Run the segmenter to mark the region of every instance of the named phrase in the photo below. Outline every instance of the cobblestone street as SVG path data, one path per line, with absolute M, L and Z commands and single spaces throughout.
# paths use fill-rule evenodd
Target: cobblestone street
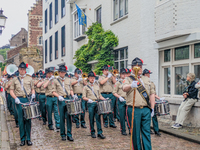
M 19 147 L 20 140 L 19 135 L 19 129 L 15 128 L 15 124 L 13 116 L 8 115 L 8 126 L 11 137 L 10 136 L 11 143 L 17 143 L 13 145 L 12 144 L 11 149 L 24 150 L 61 150 L 59 149 L 76 150 L 82 149 L 91 150 L 113 149 L 122 150 L 126 150 L 130 149 L 130 135 L 126 136 L 120 135 L 119 122 L 116 121 L 117 129 L 109 128 L 103 128 L 103 133 L 106 137 L 106 139 L 102 140 L 98 138 L 94 139 L 90 138 L 90 131 L 88 123 L 88 113 L 86 113 L 86 121 L 87 129 L 79 128 L 80 129 L 75 128 L 75 124 L 73 124 L 73 131 L 72 129 L 73 134 L 74 142 L 65 141 L 61 141 L 60 132 L 55 131 L 57 130 L 51 131 L 49 130 L 47 124 L 46 126 L 42 125 L 42 121 L 37 120 L 39 119 L 32 120 L 32 130 L 31 135 L 33 146 L 27 147 L 29 146 Z M 153 150 L 176 150 L 174 149 L 181 150 L 200 150 L 200 145 L 196 143 L 189 142 L 185 140 L 166 134 L 162 133 L 162 136 L 160 137 L 154 135 L 151 137 L 152 141 Z

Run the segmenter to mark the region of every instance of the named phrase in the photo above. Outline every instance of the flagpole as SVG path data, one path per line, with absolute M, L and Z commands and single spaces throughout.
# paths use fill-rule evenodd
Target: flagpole
M 81 11 L 82 11 L 84 15 L 88 17 L 91 22 L 94 23 L 82 10 L 80 7 L 79 7 Z M 76 4 L 78 6 L 75 2 L 73 3 Z

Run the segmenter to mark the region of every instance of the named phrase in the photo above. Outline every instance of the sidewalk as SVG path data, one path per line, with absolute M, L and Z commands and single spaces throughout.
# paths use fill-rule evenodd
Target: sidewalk
M 200 144 L 200 128 L 189 127 L 183 126 L 183 128 L 181 129 L 174 129 L 170 127 L 176 122 L 174 120 L 173 122 L 170 115 L 165 115 L 167 116 L 160 116 L 156 118 L 158 118 L 159 128 L 160 131 L 177 137 L 193 142 Z M 152 125 L 151 126 L 152 128 Z
M 0 95 L 0 149 L 3 150 L 10 150 L 10 147 L 8 134 L 8 130 L 6 122 L 5 109 L 4 105 L 5 101 L 4 97 L 2 96 L 3 94 L 2 92 Z

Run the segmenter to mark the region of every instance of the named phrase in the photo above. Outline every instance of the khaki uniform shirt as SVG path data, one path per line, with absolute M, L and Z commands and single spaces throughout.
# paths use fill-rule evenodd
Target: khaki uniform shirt
M 54 83 L 56 79 L 52 79 L 48 84 L 46 88 L 45 89 L 45 95 L 48 96 L 54 96 L 52 92 L 56 92 L 56 89 L 54 87 Z M 44 83 L 48 82 L 49 78 L 46 78 L 44 82 Z M 43 84 L 43 86 L 44 86 L 44 85 Z
M 10 81 L 6 82 L 5 88 L 7 88 L 7 93 L 10 93 L 10 90 L 11 84 L 8 88 L 8 86 L 12 81 L 13 80 L 8 80 Z
M 35 87 L 35 91 L 38 93 L 40 93 L 40 88 L 37 87 L 37 84 Z M 39 79 L 35 79 L 34 82 L 34 83 L 38 81 Z M 40 82 L 38 82 L 38 83 L 39 83 Z
M 151 85 L 155 92 L 155 96 L 156 94 L 156 88 L 155 84 L 151 81 Z
M 20 82 L 19 81 L 17 77 L 16 76 L 13 80 L 12 84 L 11 85 L 10 90 L 14 90 L 15 95 L 18 97 L 26 96 L 26 95 L 22 87 Z M 34 90 L 34 84 L 32 78 L 29 76 L 25 76 L 23 79 L 23 86 L 26 91 L 27 95 L 31 95 L 31 93 L 32 95 L 31 90 Z M 22 78 L 20 77 L 19 77 L 21 81 L 22 83 Z
M 3 87 L 5 88 L 7 83 L 8 83 L 8 80 L 3 83 Z
M 70 96 L 70 91 L 72 91 L 73 90 L 71 85 L 70 78 L 64 77 L 66 78 L 62 81 L 59 77 L 57 81 L 57 79 L 55 79 L 54 84 L 54 88 L 56 89 L 56 93 L 61 96 L 67 96 L 67 94 L 68 92 L 68 96 Z M 65 89 L 67 92 L 67 93 L 66 94 Z M 58 81 L 59 79 L 60 81 L 60 82 Z M 61 82 L 61 84 L 59 83 Z M 62 84 L 62 86 L 60 85 Z
M 107 92 L 105 93 L 109 92 L 113 92 L 113 85 L 112 78 L 110 78 L 106 81 L 108 82 L 106 82 L 102 85 L 101 86 L 100 82 L 106 78 L 106 77 L 107 76 L 103 75 L 99 77 L 100 92 L 102 93 Z
M 84 86 L 83 91 L 83 93 L 82 97 L 85 97 L 92 100 L 96 100 L 100 99 L 100 96 L 102 96 L 100 92 L 99 86 L 96 84 L 91 85 L 89 82 L 88 86 Z M 91 89 L 93 89 L 93 93 L 92 90 Z M 95 95 L 96 93 L 96 97 Z
M 123 80 L 121 79 L 117 81 L 114 86 L 113 93 L 114 95 L 116 93 L 122 97 L 126 99 L 126 92 L 124 92 L 122 88 L 123 86 Z M 120 84 L 120 82 L 121 82 L 121 83 Z
M 143 85 L 147 91 L 149 95 L 154 94 L 155 94 L 155 90 L 154 89 L 151 85 L 151 82 L 149 78 L 145 76 L 141 76 L 140 81 Z M 144 100 L 136 88 L 135 102 L 135 106 L 138 107 L 143 106 L 147 106 L 147 104 L 146 100 Z M 133 106 L 133 97 L 134 89 L 128 96 L 126 93 L 127 98 L 126 100 L 126 104 L 129 105 Z M 123 86 L 125 85 L 129 85 L 131 84 L 133 80 L 132 79 L 128 77 L 129 78 L 126 78 L 123 82 Z M 129 93 L 128 91 L 127 93 Z
M 82 94 L 83 88 L 84 87 L 83 80 L 73 85 L 72 86 L 73 92 L 76 94 Z M 72 84 L 74 82 L 78 80 L 76 78 L 72 78 L 71 81 Z
M 44 83 L 43 83 L 40 88 L 40 93 L 45 93 L 45 91 L 46 91 L 44 87 Z M 43 82 L 44 81 L 39 81 L 39 83 Z

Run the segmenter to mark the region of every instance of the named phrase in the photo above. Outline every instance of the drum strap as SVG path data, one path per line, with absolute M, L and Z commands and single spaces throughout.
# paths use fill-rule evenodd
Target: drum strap
M 121 84 L 123 83 L 119 80 L 119 81 Z
M 23 85 L 22 84 L 23 88 L 23 89 L 25 93 L 25 94 L 29 101 L 30 101 L 30 97 L 28 96 L 26 91 Z M 21 85 L 21 81 L 19 77 L 17 77 L 20 83 Z
M 60 80 L 57 78 L 57 79 L 60 84 L 62 88 L 63 86 Z M 65 92 L 67 95 L 69 97 L 68 93 L 64 87 Z
M 90 89 L 97 99 L 99 98 L 97 96 L 89 85 L 86 86 Z
M 147 91 L 144 86 L 143 86 L 139 80 L 137 80 L 139 84 L 138 85 L 137 89 L 143 99 L 147 102 L 148 108 L 150 108 L 151 109 L 149 101 L 149 96 Z M 129 76 L 133 81 L 136 80 L 134 76 Z

